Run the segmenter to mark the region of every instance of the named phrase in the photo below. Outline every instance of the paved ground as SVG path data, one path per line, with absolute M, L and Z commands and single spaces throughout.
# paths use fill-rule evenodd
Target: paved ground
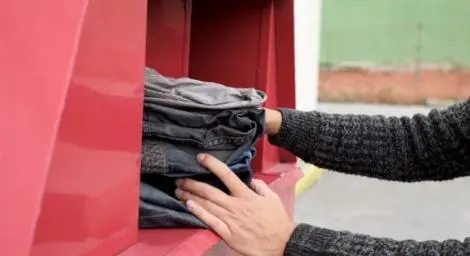
M 402 184 L 339 174 L 331 172 L 325 172 L 318 182 L 307 192 L 298 199 L 296 214 L 296 222 L 303 222 L 338 230 L 346 230 L 378 236 L 400 239 L 415 239 L 422 240 L 433 239 L 442 240 L 450 237 L 460 239 L 470 235 L 470 179 L 460 179 L 444 183 L 436 183 Z M 342 113 L 359 113 L 393 115 L 410 115 L 417 112 L 426 113 L 430 110 L 422 107 L 401 107 L 381 106 L 358 104 L 349 105 L 333 104 L 320 104 L 319 109 L 323 111 Z

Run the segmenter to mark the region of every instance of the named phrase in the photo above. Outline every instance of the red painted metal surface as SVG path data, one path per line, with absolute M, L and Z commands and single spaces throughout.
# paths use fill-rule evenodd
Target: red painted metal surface
M 190 76 L 198 79 L 207 80 L 211 80 L 234 86 L 252 87 L 257 86 L 258 69 L 260 53 L 260 32 L 261 19 L 263 12 L 263 7 L 268 5 L 269 0 L 242 1 L 232 0 L 221 1 L 215 0 L 197 0 L 193 2 L 192 26 L 190 48 Z
M 270 1 L 263 9 L 261 22 L 260 47 L 258 71 L 258 87 L 269 95 L 265 106 L 273 108 L 278 105 L 278 99 L 282 94 L 277 94 L 276 49 L 277 45 L 275 39 L 275 23 L 274 2 Z M 277 165 L 280 161 L 280 149 L 271 145 L 268 141 L 267 137 L 265 136 L 258 147 L 261 157 L 255 160 L 254 166 L 258 171 L 267 172 L 273 170 L 272 166 Z
M 264 0 L 251 1 L 183 0 L 149 0 L 147 9 L 147 0 L 87 0 L 65 1 L 58 0 L 28 1 L 4 0 L 0 3 L 0 118 L 0 199 L 3 209 L 0 213 L 0 255 L 29 255 L 114 255 L 127 249 L 123 255 L 217 255 L 228 253 L 227 247 L 210 230 L 168 230 L 137 231 L 138 182 L 140 159 L 142 96 L 142 73 L 145 63 L 170 76 L 192 76 L 196 78 L 221 82 L 229 85 L 255 87 L 269 93 L 268 106 L 294 107 L 293 44 L 293 0 L 282 1 Z M 289 162 L 294 159 L 285 156 L 263 138 L 258 148 L 255 169 L 264 173 L 283 173 L 274 175 L 260 174 L 280 194 L 290 213 L 293 213 L 295 183 L 301 173 L 291 164 L 280 164 L 281 160 Z
M 146 62 L 148 66 L 154 68 L 164 75 L 175 77 L 188 76 L 189 62 L 189 50 L 191 19 L 191 5 L 192 1 L 182 0 L 149 0 L 148 7 L 147 38 Z
M 47 176 L 61 114 L 65 99 L 78 37 L 87 1 L 67 1 L 55 0 L 33 1 L 1 0 L 0 5 L 0 136 L 0 200 L 1 204 L 0 219 L 0 255 L 25 256 L 29 254 Z
M 61 112 L 57 119 L 57 127 L 54 146 L 48 151 L 51 155 L 48 176 L 43 194 L 41 212 L 37 220 L 31 254 L 40 256 L 67 255 L 113 255 L 131 246 L 137 239 L 137 219 L 139 168 L 142 112 L 142 73 L 144 62 L 146 7 L 146 1 L 104 0 L 92 0 L 87 3 L 86 10 L 82 19 L 80 35 L 76 42 L 75 51 L 69 58 L 75 63 L 69 73 L 69 80 L 59 89 L 67 92 L 61 107 L 57 108 Z M 35 97 L 47 96 L 50 92 L 43 83 L 36 86 L 44 86 L 45 90 Z
M 282 107 L 295 108 L 295 71 L 294 18 L 294 0 L 286 0 L 282 1 L 274 1 L 274 10 L 275 22 L 274 20 L 275 33 L 274 31 L 276 46 L 275 50 L 276 60 L 276 81 L 277 85 L 275 90 L 277 90 L 278 100 L 275 106 L 278 107 Z M 282 162 L 296 162 L 296 157 L 290 153 L 280 148 L 279 159 Z
M 138 243 L 121 254 L 119 256 L 143 256 L 166 255 L 178 256 L 197 255 L 215 256 L 226 255 L 235 255 L 232 250 L 227 247 L 225 243 L 221 242 L 220 238 L 212 232 L 208 230 L 192 229 L 158 229 L 156 230 L 146 230 L 140 231 Z M 281 164 L 274 167 L 280 169 L 275 172 L 285 172 L 281 174 L 257 174 L 256 177 L 261 179 L 268 183 L 272 189 L 280 195 L 289 213 L 293 216 L 295 196 L 295 185 L 302 175 L 301 171 L 291 164 Z

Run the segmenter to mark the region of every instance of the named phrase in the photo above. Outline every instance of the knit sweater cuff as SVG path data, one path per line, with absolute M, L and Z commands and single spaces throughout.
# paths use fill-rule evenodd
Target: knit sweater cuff
M 286 247 L 284 255 L 288 256 L 311 255 L 314 253 L 327 253 L 331 248 L 333 246 L 337 236 L 337 232 L 330 230 L 316 227 L 305 224 L 299 224 L 295 229 L 290 238 Z
M 282 121 L 281 126 L 279 132 L 275 135 L 268 138 L 270 143 L 274 145 L 286 148 L 290 148 L 294 145 L 296 145 L 296 137 L 294 133 L 301 130 L 297 128 L 302 126 L 302 121 L 299 117 L 300 112 L 293 109 L 283 108 L 278 109 L 282 116 Z

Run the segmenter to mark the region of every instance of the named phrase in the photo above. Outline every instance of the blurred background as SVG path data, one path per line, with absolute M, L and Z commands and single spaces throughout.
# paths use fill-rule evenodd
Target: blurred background
M 389 116 L 411 116 L 418 113 L 427 114 L 430 109 L 445 107 L 470 95 L 470 0 L 357 0 L 353 1 L 337 0 L 322 0 L 318 110 L 333 113 L 378 114 Z M 343 175 L 328 171 L 316 175 L 315 183 L 298 197 L 295 221 L 308 223 L 323 227 L 397 239 L 440 240 L 451 238 L 460 239 L 470 235 L 470 178 L 464 178 L 442 183 L 430 182 L 407 184 Z
M 324 0 L 322 10 L 320 64 L 321 68 L 319 97 L 320 101 L 353 102 L 372 102 L 398 104 L 430 104 L 436 101 L 453 101 L 466 98 L 470 93 L 470 28 L 470 1 L 464 0 L 445 1 L 441 0 L 357 0 L 353 1 L 331 0 Z

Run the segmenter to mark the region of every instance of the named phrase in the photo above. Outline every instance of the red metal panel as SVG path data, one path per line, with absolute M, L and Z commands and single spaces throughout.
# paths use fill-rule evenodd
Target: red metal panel
M 274 1 L 275 26 L 276 58 L 277 75 L 276 79 L 277 83 L 278 99 L 276 107 L 296 108 L 295 91 L 295 70 L 294 19 L 294 0 L 284 0 L 282 1 Z M 281 149 L 280 152 L 280 160 L 283 162 L 296 162 L 296 157 L 286 151 Z
M 87 1 L 83 0 L 69 1 L 55 0 L 31 1 L 1 0 L 0 5 L 0 136 L 0 200 L 1 204 L 0 219 L 0 255 L 26 256 L 30 254 L 31 245 L 45 185 L 57 130 L 58 122 L 63 106 L 73 63 L 73 57 L 76 50 L 76 43 Z
M 191 29 L 190 56 L 190 76 L 198 79 L 218 82 L 233 86 L 248 87 L 253 87 L 257 85 L 260 32 L 260 21 L 264 4 L 270 0 L 245 1 L 229 0 L 220 1 L 218 0 L 199 0 L 193 2 L 193 9 Z
M 277 88 L 278 85 L 276 80 L 277 74 L 275 43 L 274 30 L 275 32 L 274 13 L 274 6 L 273 1 L 269 1 L 263 9 L 260 27 L 261 29 L 259 48 L 260 48 L 258 66 L 258 80 L 257 87 L 268 94 L 268 98 L 265 106 L 268 107 L 273 108 L 277 106 L 278 97 Z M 254 162 L 254 168 L 259 171 L 266 172 L 274 169 L 270 168 L 279 163 L 279 148 L 270 145 L 266 136 L 265 136 L 260 143 L 257 148 L 260 153 Z
M 175 77 L 188 76 L 189 54 L 189 41 L 191 22 L 191 0 L 150 0 L 148 4 L 147 42 L 146 62 L 148 66 L 154 68 L 165 75 Z
M 127 248 L 137 241 L 137 220 L 143 90 L 143 76 L 145 40 L 146 8 L 146 0 L 89 0 L 76 53 L 72 76 L 69 84 L 62 84 L 63 88 L 68 89 L 66 103 L 60 108 L 62 116 L 55 118 L 60 121 L 54 150 L 48 149 L 52 157 L 40 214 L 37 224 L 31 255 L 45 256 L 64 255 L 113 255 Z M 42 95 L 47 95 L 50 91 L 45 90 Z M 59 34 L 65 31 L 54 31 Z

